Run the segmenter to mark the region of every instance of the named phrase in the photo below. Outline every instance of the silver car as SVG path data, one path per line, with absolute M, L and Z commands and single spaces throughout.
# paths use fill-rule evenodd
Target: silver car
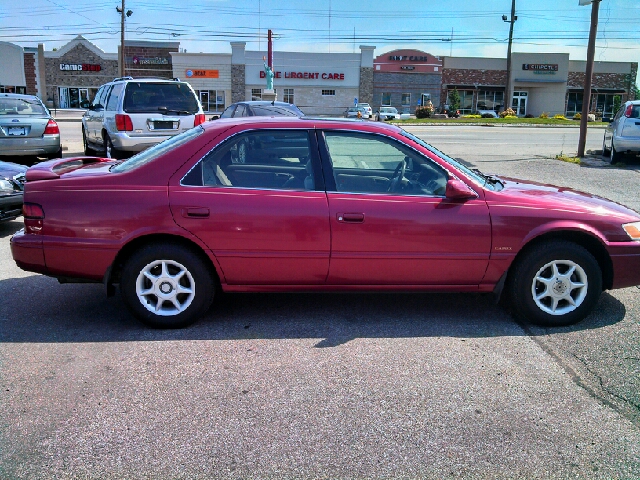
M 623 155 L 627 154 L 631 154 L 635 155 L 640 154 L 640 100 L 626 102 L 621 107 L 605 130 L 603 142 L 603 155 L 609 155 L 612 164 L 621 161 Z
M 188 83 L 177 80 L 157 79 L 134 79 L 130 77 L 121 77 L 100 87 L 89 107 L 82 119 L 82 130 L 85 154 L 90 155 L 97 154 L 104 157 L 118 159 L 133 153 L 137 153 L 166 139 L 200 124 L 206 120 L 200 103 L 194 91 Z
M 61 141 L 59 128 L 49 111 L 38 97 L 30 95 L 3 93 L 0 96 L 0 155 L 15 157 L 46 157 L 50 159 L 62 157 Z

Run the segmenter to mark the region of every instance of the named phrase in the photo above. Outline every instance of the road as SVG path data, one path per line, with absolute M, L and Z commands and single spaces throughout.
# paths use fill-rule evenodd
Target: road
M 21 221 L 0 224 L 0 462 L 1 478 L 556 478 L 639 478 L 640 466 L 640 290 L 633 288 L 604 293 L 594 313 L 575 327 L 545 329 L 518 324 L 488 296 L 452 294 L 348 295 L 222 295 L 208 315 L 191 328 L 174 332 L 145 329 L 130 317 L 118 295 L 108 300 L 101 285 L 60 285 L 54 280 L 18 270 L 10 258 L 8 239 L 21 225 Z M 413 131 L 447 153 L 481 169 L 586 189 L 639 208 L 640 174 L 637 167 L 580 166 L 551 159 L 572 132 L 553 129 L 505 129 L 474 127 L 411 127 Z M 62 125 L 67 157 L 81 152 L 65 131 L 77 124 Z

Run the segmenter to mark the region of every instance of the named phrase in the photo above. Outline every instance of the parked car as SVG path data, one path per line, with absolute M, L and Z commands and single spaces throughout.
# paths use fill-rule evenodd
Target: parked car
M 234 118 L 254 116 L 287 116 L 300 117 L 304 114 L 296 105 L 284 102 L 274 101 L 246 101 L 234 103 L 228 106 L 220 116 L 219 118 Z M 219 117 L 212 117 L 213 120 Z
M 345 118 L 365 118 L 365 115 L 367 115 L 366 109 L 362 107 L 358 107 L 352 106 L 354 107 L 349 107 L 343 114 Z
M 400 115 L 398 111 L 395 107 L 381 107 L 375 114 L 375 120 L 378 121 L 385 120 L 383 121 L 391 120 L 400 119 Z
M 14 219 L 22 214 L 23 196 L 23 187 L 25 179 L 26 166 L 8 162 L 0 161 L 0 221 L 5 221 Z
M 640 154 L 640 100 L 635 100 L 624 103 L 621 107 L 605 130 L 603 141 L 603 155 L 609 155 L 611 163 L 618 163 L 626 153 L 636 155 Z
M 219 290 L 231 292 L 335 291 L 426 291 L 493 292 L 509 300 L 515 315 L 538 324 L 555 326 L 575 323 L 590 313 L 603 290 L 640 285 L 640 214 L 611 201 L 569 189 L 483 174 L 469 168 L 393 124 L 332 119 L 251 117 L 242 119 L 223 119 L 192 128 L 123 162 L 87 157 L 53 160 L 31 167 L 26 174 L 23 230 L 11 237 L 11 254 L 20 268 L 58 278 L 62 282 L 102 282 L 110 295 L 118 283 L 122 297 L 133 314 L 152 327 L 181 327 L 192 323 L 208 310 Z M 239 161 L 240 145 L 246 145 L 244 162 Z
M 50 159 L 62 157 L 61 141 L 59 128 L 49 111 L 38 97 L 30 95 L 0 93 L 0 156 L 20 157 L 24 158 L 33 157 L 46 157 Z
M 132 153 L 139 152 L 168 138 L 203 123 L 206 119 L 199 101 L 194 91 L 188 83 L 177 80 L 157 79 L 134 79 L 130 77 L 122 77 L 101 86 L 82 119 L 82 130 L 85 155 L 97 154 L 102 157 L 118 159 Z
M 356 104 L 356 107 L 360 107 L 363 108 L 363 118 L 367 118 L 368 119 L 373 117 L 373 112 L 372 108 L 369 103 L 361 103 L 361 102 Z
M 487 110 L 479 109 L 481 110 L 477 110 L 477 114 L 481 115 L 484 118 L 499 118 L 499 115 L 493 110 Z

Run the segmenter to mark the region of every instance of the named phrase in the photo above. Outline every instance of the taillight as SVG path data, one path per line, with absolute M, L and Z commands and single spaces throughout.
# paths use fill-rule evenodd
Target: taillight
M 44 215 L 44 211 L 41 205 L 32 203 L 25 202 L 22 209 L 26 233 L 38 235 L 42 233 Z
M 58 126 L 56 122 L 52 119 L 50 119 L 47 124 L 44 131 L 44 134 L 60 134 L 60 131 Z
M 25 202 L 22 209 L 23 215 L 26 218 L 40 219 L 44 219 L 44 211 L 41 205 L 38 204 Z
M 625 112 L 625 117 L 630 118 L 632 114 L 633 106 L 631 103 L 626 109 Z
M 194 120 L 194 127 L 204 123 L 206 120 L 205 114 L 196 114 Z
M 121 114 L 115 114 L 116 129 L 119 131 L 133 131 L 133 127 L 131 118 L 127 115 Z

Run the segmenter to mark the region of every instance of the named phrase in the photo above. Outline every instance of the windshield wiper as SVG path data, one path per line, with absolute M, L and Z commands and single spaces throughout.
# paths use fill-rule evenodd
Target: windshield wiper
M 183 114 L 187 115 L 191 113 L 190 112 L 185 110 L 177 110 L 169 109 L 166 107 L 158 107 L 158 110 L 165 113 L 170 112 L 178 114 Z

